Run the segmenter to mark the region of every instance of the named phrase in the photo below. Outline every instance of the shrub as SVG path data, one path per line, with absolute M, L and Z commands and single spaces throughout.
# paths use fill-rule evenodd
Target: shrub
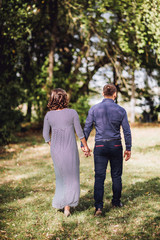
M 74 103 L 70 103 L 70 107 L 74 109 L 78 112 L 81 125 L 82 125 L 82 128 L 85 124 L 86 119 L 88 112 L 88 111 L 90 107 L 88 100 L 88 96 L 84 95 L 86 96 L 82 96 L 78 98 L 78 101 Z

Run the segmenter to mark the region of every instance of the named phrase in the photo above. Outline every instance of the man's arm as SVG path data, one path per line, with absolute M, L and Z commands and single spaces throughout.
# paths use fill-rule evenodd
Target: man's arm
M 84 129 L 84 133 L 86 140 L 86 142 L 88 138 L 93 127 L 94 118 L 93 113 L 93 108 L 91 108 L 88 113 L 88 114 L 85 125 Z
M 131 149 L 132 143 L 131 132 L 130 127 L 127 116 L 126 111 L 125 112 L 122 122 L 122 127 L 124 135 L 125 142 L 126 148 L 125 152 L 124 153 L 125 161 L 128 161 L 130 159 L 131 155 Z
M 91 108 L 88 113 L 88 114 L 85 125 L 84 130 L 83 129 L 85 137 L 86 141 L 87 141 L 88 138 L 93 127 L 94 118 L 93 113 L 93 109 Z M 83 147 L 83 145 L 81 142 L 81 147 Z

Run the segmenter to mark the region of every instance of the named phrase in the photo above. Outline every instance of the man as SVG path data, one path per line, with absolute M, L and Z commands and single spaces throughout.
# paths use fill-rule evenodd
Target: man
M 126 149 L 124 153 L 125 160 L 128 161 L 131 156 L 131 133 L 125 109 L 120 106 L 114 102 L 117 96 L 117 89 L 113 84 L 109 84 L 104 86 L 103 90 L 103 94 L 104 98 L 103 101 L 95 105 L 89 110 L 84 129 L 84 133 L 87 140 L 94 124 L 96 131 L 95 140 L 94 155 L 95 177 L 94 191 L 95 209 L 95 215 L 101 215 L 103 206 L 104 184 L 105 179 L 108 160 L 110 161 L 112 182 L 112 188 L 113 192 L 112 205 L 115 207 L 121 207 L 122 205 L 120 198 L 121 198 L 122 184 L 121 178 L 122 174 L 123 152 L 121 141 L 120 129 L 121 125 L 123 130 L 125 141 Z

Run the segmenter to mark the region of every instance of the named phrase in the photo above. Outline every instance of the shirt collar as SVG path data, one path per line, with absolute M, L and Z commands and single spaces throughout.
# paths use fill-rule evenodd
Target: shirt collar
M 109 98 L 105 98 L 101 101 L 104 102 L 114 102 L 114 100 Z

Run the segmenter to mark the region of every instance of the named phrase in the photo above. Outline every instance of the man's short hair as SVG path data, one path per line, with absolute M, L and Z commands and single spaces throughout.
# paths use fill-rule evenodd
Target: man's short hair
M 103 89 L 104 96 L 113 96 L 114 93 L 117 92 L 117 89 L 115 85 L 113 84 L 108 84 L 104 86 Z

